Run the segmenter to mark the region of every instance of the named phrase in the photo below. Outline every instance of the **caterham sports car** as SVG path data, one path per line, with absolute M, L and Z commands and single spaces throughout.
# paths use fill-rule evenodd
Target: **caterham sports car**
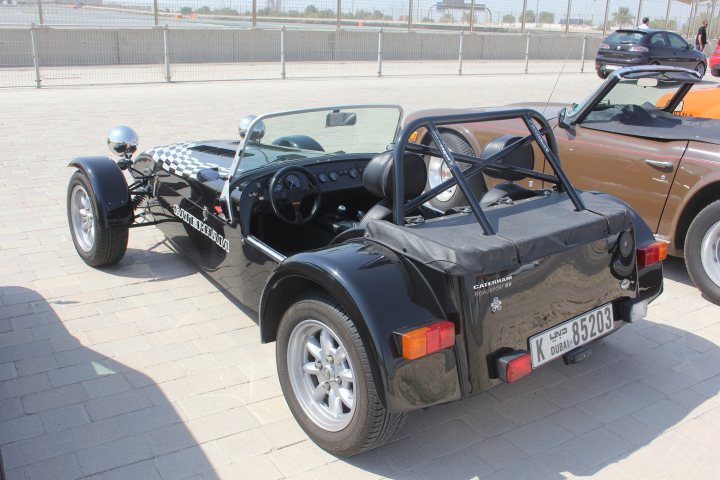
M 576 187 L 588 190 L 599 190 L 613 195 L 626 202 L 639 213 L 660 240 L 668 242 L 668 254 L 683 257 L 693 282 L 710 301 L 720 304 L 720 119 L 688 117 L 697 99 L 710 100 L 718 97 L 709 93 L 692 95 L 701 79 L 695 71 L 676 67 L 644 66 L 614 71 L 598 89 L 577 105 L 539 103 L 507 106 L 499 108 L 532 108 L 543 113 L 553 127 L 564 171 Z M 502 134 L 512 138 L 523 135 L 524 125 L 518 119 L 483 125 L 457 124 L 443 127 L 441 133 L 449 147 L 459 153 L 480 155 L 489 143 Z M 458 188 L 449 188 L 431 201 L 434 207 L 445 210 L 467 204 Z M 428 157 L 428 187 L 435 187 L 451 173 L 441 157 Z M 486 175 L 473 180 L 471 186 L 479 197 L 498 181 Z M 451 114 L 480 110 L 431 109 L 410 114 L 408 122 L 416 116 Z M 540 154 L 526 166 L 541 172 L 552 168 Z M 432 137 L 421 129 L 412 138 L 420 144 L 432 144 Z M 532 188 L 542 187 L 535 179 L 529 177 L 521 183 Z M 709 103 L 699 115 L 713 117 L 713 105 Z M 470 166 L 461 162 L 461 169 Z
M 568 365 L 588 358 L 593 342 L 646 315 L 647 306 L 661 291 L 665 243 L 656 241 L 644 221 L 626 204 L 604 193 L 576 191 L 559 166 L 556 142 L 548 122 L 535 111 L 526 109 L 415 118 L 400 131 L 401 108 L 393 106 L 345 106 L 248 117 L 241 122 L 240 140 L 192 142 L 157 147 L 134 156 L 138 137 L 127 126 L 114 129 L 107 140 L 117 159 L 99 156 L 73 159 L 67 201 L 69 226 L 77 252 L 89 266 L 102 267 L 118 261 L 125 254 L 129 229 L 157 224 L 177 251 L 186 254 L 228 296 L 257 311 L 261 342 L 276 342 L 278 379 L 293 416 L 312 440 L 335 455 L 351 455 L 380 445 L 396 431 L 407 412 L 468 397 L 503 382 L 513 382 L 561 356 Z M 452 152 L 439 133 L 445 127 L 462 123 L 481 124 L 516 119 L 526 125 L 526 134 L 509 143 L 505 137 L 489 144 L 481 156 Z M 453 172 L 452 178 L 426 192 L 425 155 L 441 156 Z M 469 206 L 443 211 L 430 207 L 428 201 L 455 184 L 467 196 Z M 468 184 L 484 174 L 504 180 L 478 199 Z M 432 146 L 409 142 L 409 135 L 422 127 L 435 139 Z M 532 166 L 535 143 L 552 171 L 533 171 Z M 544 186 L 534 190 L 512 182 L 531 177 Z M 461 172 L 457 160 L 472 165 Z

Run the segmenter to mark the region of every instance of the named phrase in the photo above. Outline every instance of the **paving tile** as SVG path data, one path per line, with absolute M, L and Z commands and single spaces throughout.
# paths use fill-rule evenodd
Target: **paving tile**
M 589 466 L 594 467 L 605 466 L 617 457 L 631 451 L 635 446 L 628 441 L 604 428 L 598 428 L 571 440 L 561 445 L 560 450 L 581 460 Z
M 94 446 L 80 449 L 76 452 L 83 471 L 86 475 L 89 475 L 116 468 L 148 459 L 154 457 L 145 439 L 140 436 L 128 437 Z
M 68 454 L 33 463 L 26 468 L 26 472 L 27 480 L 75 480 L 84 476 L 75 454 Z
M 117 440 L 123 437 L 123 431 L 115 418 L 109 418 L 78 426 L 71 429 L 73 438 L 78 447 L 83 448 L 89 447 Z
M 500 403 L 494 408 L 506 417 L 518 425 L 523 425 L 545 417 L 557 411 L 558 407 L 549 401 L 537 394 L 532 393 L 520 396 Z
M 0 422 L 0 445 L 15 442 L 21 440 L 38 436 L 44 433 L 44 429 L 42 420 L 39 415 L 27 415 Z
M 74 384 L 65 386 L 53 388 L 53 389 L 27 395 L 22 399 L 24 408 L 27 413 L 36 413 L 78 403 L 87 399 L 87 395 L 81 384 Z
M 475 447 L 477 456 L 485 463 L 496 469 L 501 469 L 518 462 L 528 456 L 526 452 L 516 446 L 502 436 L 497 436 L 484 441 L 480 443 Z
M 90 416 L 93 420 L 97 420 L 123 414 L 152 406 L 152 402 L 147 394 L 141 390 L 129 390 L 131 391 L 121 392 L 111 396 L 85 401 L 85 406 Z
M 429 480 L 434 480 L 440 478 L 466 478 L 481 477 L 492 472 L 493 468 L 479 459 L 476 453 L 477 447 L 469 447 L 467 448 L 450 454 L 424 464 L 416 469 L 422 478 Z
M 650 387 L 638 382 L 634 382 L 602 395 L 578 404 L 578 408 L 593 416 L 602 422 L 606 423 L 633 412 L 665 397 L 660 392 Z
M 408 470 L 417 464 L 417 457 L 429 460 L 451 453 L 468 445 L 476 443 L 483 439 L 461 419 L 452 421 L 423 431 L 405 439 L 401 439 L 385 446 L 380 453 L 382 458 L 393 468 L 398 471 Z
M 82 403 L 71 405 L 52 410 L 46 411 L 40 414 L 43 423 L 47 432 L 58 431 L 89 423 L 90 419 Z
M 16 442 L 2 446 L 2 456 L 4 468 L 11 469 L 21 466 L 32 464 L 36 462 L 71 453 L 77 450 L 77 446 L 69 430 L 59 431 L 34 437 L 29 439 Z
M 564 428 L 574 435 L 579 435 L 595 429 L 601 426 L 600 422 L 590 415 L 576 407 L 568 407 L 552 414 L 547 418 Z
M 10 362 L 0 365 L 0 381 L 4 381 L 16 378 L 18 377 L 18 371 L 16 367 L 15 363 Z
M 487 409 L 476 412 L 463 417 L 464 421 L 480 434 L 481 438 L 487 438 L 502 434 L 515 428 L 518 426 L 494 407 Z
M 527 424 L 525 424 L 509 432 L 503 434 L 502 436 L 517 446 L 530 455 L 534 455 L 541 452 L 549 449 L 573 437 L 571 433 L 550 420 L 543 418 Z
M 215 478 L 228 479 L 241 479 L 248 476 L 248 472 L 252 472 L 253 478 L 268 480 L 278 480 L 284 477 L 282 474 L 268 458 L 263 456 L 247 458 L 241 461 L 230 464 L 220 468 L 215 471 Z
M 200 446 L 196 446 L 157 457 L 153 460 L 155 467 L 163 480 L 182 480 L 187 479 L 195 475 L 206 473 L 214 470 L 213 466 L 208 459 Z
M 155 480 L 162 480 L 152 460 L 147 460 L 103 472 L 102 476 L 104 480 L 126 480 L 130 479 Z
M 271 451 L 269 455 L 270 459 L 280 472 L 285 476 L 289 476 L 307 471 L 328 463 L 335 459 L 328 454 L 324 452 L 312 442 L 306 441 L 277 450 Z

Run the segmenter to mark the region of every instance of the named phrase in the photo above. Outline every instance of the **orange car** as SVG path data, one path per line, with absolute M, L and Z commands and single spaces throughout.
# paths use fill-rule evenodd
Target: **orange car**
M 720 88 L 710 88 L 704 89 L 692 90 L 687 93 L 674 112 L 675 115 L 720 119 Z M 673 97 L 674 93 L 670 93 L 660 97 L 656 104 L 657 107 L 663 107 Z

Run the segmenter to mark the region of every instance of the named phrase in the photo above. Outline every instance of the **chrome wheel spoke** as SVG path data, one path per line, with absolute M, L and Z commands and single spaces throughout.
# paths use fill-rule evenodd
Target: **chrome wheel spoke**
M 333 355 L 335 365 L 342 365 L 345 360 L 346 360 L 347 356 L 347 354 L 345 350 L 342 346 L 339 346 L 335 351 Z
M 320 344 L 322 351 L 325 356 L 329 355 L 333 350 L 333 342 L 332 338 L 330 334 L 326 329 L 322 329 L 320 333 Z
M 343 412 L 342 404 L 343 404 L 338 388 L 335 384 L 328 393 L 328 405 L 330 410 L 335 418 L 339 418 Z
M 354 383 L 354 376 L 352 370 L 346 368 L 346 369 L 342 370 L 337 373 L 338 377 L 344 382 Z
M 320 346 L 316 342 L 316 338 L 312 337 L 307 340 L 306 344 L 306 348 L 307 352 L 311 355 L 317 360 L 322 360 L 323 356 Z
M 339 396 L 343 403 L 348 409 L 352 409 L 354 402 L 354 395 L 351 389 L 340 387 L 338 389 Z
M 319 375 L 321 371 L 316 365 L 314 362 L 309 362 L 303 365 L 303 370 L 307 373 L 311 375 L 317 376 Z
M 324 400 L 328 393 L 323 383 L 319 383 L 313 392 L 313 397 L 315 401 L 319 402 Z

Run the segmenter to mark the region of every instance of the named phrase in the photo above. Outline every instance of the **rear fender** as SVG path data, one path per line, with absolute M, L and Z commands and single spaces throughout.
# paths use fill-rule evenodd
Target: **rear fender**
M 87 177 L 93 189 L 97 209 L 101 213 L 99 221 L 103 227 L 118 224 L 129 224 L 133 222 L 133 210 L 130 200 L 128 185 L 124 175 L 114 160 L 107 157 L 81 157 L 73 159 L 68 166 L 75 167 Z
M 456 348 L 446 349 L 412 361 L 400 358 L 393 332 L 420 327 L 446 318 L 429 284 L 415 266 L 392 251 L 372 242 L 344 244 L 320 251 L 302 253 L 288 258 L 282 262 L 268 280 L 261 299 L 259 320 L 262 342 L 274 341 L 280 320 L 287 309 L 295 302 L 317 291 L 325 291 L 339 303 L 354 323 L 363 340 L 374 376 L 378 385 L 380 399 L 389 411 L 408 411 L 460 399 Z M 463 338 L 456 334 L 456 344 Z M 456 318 L 456 333 L 460 331 Z

